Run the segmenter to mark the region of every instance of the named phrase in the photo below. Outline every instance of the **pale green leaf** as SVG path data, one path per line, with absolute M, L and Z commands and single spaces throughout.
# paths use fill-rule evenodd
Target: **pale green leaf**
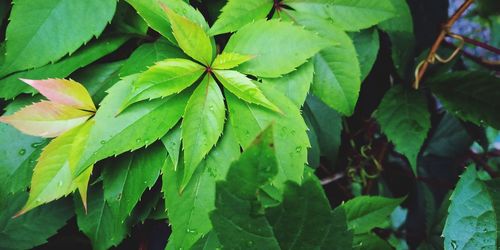
M 202 14 L 185 2 L 177 0 L 126 0 L 129 4 L 133 6 L 141 17 L 147 22 L 150 27 L 158 32 L 172 43 L 177 44 L 172 33 L 172 29 L 167 15 L 163 9 L 162 4 L 167 6 L 175 12 L 178 13 L 182 13 L 185 17 L 203 27 L 204 30 L 208 30 L 208 26 Z
M 107 54 L 111 53 L 120 47 L 127 39 L 124 37 L 120 36 L 116 37 L 102 38 L 98 40 L 90 42 L 89 44 L 83 47 L 70 56 L 65 57 L 59 61 L 53 64 L 49 64 L 35 69 L 21 72 L 10 75 L 0 80 L 0 98 L 11 99 L 22 93 L 36 93 L 36 90 L 19 80 L 19 78 L 32 79 L 45 79 L 50 77 L 55 78 L 63 78 L 68 76 L 74 71 L 91 63 Z
M 171 24 L 173 34 L 180 48 L 188 55 L 194 59 L 208 66 L 212 61 L 213 54 L 212 44 L 210 38 L 203 29 L 200 25 L 174 12 L 173 10 L 166 6 L 163 6 L 165 11 L 166 12 Z
M 270 12 L 273 6 L 273 0 L 254 0 L 250 1 L 244 0 L 229 0 L 225 6 L 221 9 L 221 14 L 211 28 L 209 33 L 212 35 L 216 35 L 235 31 L 247 24 L 253 22 L 257 20 L 264 19 Z
M 448 209 L 448 214 L 443 232 L 444 240 L 444 249 L 455 249 L 459 250 L 466 249 L 498 249 L 498 223 L 497 218 L 499 213 L 497 204 L 498 200 L 498 189 L 490 191 L 487 185 L 478 178 L 476 168 L 470 165 L 462 175 L 450 199 L 451 203 Z M 498 187 L 498 180 L 491 183 Z
M 237 53 L 247 55 L 255 56 L 255 58 L 237 67 L 237 70 L 243 73 L 263 77 L 271 78 L 280 76 L 291 72 L 304 63 L 320 50 L 328 45 L 334 45 L 320 38 L 315 34 L 305 30 L 288 22 L 284 22 L 277 20 L 261 20 L 247 25 L 242 28 L 231 37 L 223 52 L 230 53 Z
M 75 171 L 76 164 L 80 158 L 84 143 L 87 141 L 89 131 L 93 124 L 91 121 L 80 126 L 70 130 L 51 141 L 43 150 L 34 169 L 31 185 L 29 198 L 25 205 L 18 214 L 22 214 L 40 205 L 57 199 L 67 195 L 74 191 L 76 187 L 74 184 Z
M 230 93 L 225 92 L 226 100 L 228 104 L 230 121 L 235 130 L 237 138 L 244 149 L 248 148 L 255 137 L 264 129 L 272 123 L 274 123 L 274 142 L 279 171 L 277 176 L 272 182 L 275 187 L 282 191 L 286 181 L 292 181 L 297 183 L 301 183 L 304 170 L 304 165 L 307 160 L 307 149 L 310 145 L 306 131 L 307 128 L 299 110 L 293 102 L 270 86 L 265 84 L 260 84 L 259 86 L 266 96 L 273 96 L 273 101 L 283 113 L 281 114 L 259 106 L 246 103 Z
M 278 78 L 264 78 L 262 83 L 272 85 L 274 88 L 284 94 L 296 104 L 296 106 L 300 108 L 304 103 L 306 99 L 308 93 L 313 80 L 314 72 L 314 64 L 310 61 L 305 63 L 298 68 L 294 71 L 282 77 Z
M 184 175 L 179 189 L 183 190 L 190 180 L 198 165 L 217 142 L 223 131 L 225 120 L 225 109 L 224 98 L 220 89 L 213 77 L 207 76 L 199 85 L 193 93 L 188 102 L 182 123 L 182 132 L 184 155 Z
M 164 39 L 160 39 L 153 43 L 147 43 L 140 46 L 132 53 L 123 66 L 120 71 L 120 76 L 123 77 L 134 74 L 139 73 L 146 71 L 149 67 L 154 65 L 157 62 L 170 58 L 181 58 L 186 57 L 182 51 L 178 48 L 171 45 Z
M 117 116 L 118 112 L 126 98 L 130 93 L 132 89 L 131 83 L 137 78 L 137 75 L 132 75 L 118 82 L 110 89 L 107 97 L 101 102 L 100 107 L 94 117 L 95 123 L 90 132 L 88 143 L 83 146 L 85 150 L 82 153 L 82 157 L 77 167 L 77 174 L 81 173 L 89 166 L 93 164 L 97 161 L 108 157 L 137 149 L 150 144 L 164 136 L 180 119 L 184 111 L 189 95 L 186 91 L 172 97 L 159 100 L 155 100 L 132 106 Z
M 213 62 L 211 66 L 211 68 L 219 70 L 226 69 L 231 69 L 243 63 L 252 59 L 253 59 L 253 56 L 246 55 L 242 55 L 237 53 L 230 53 L 224 52 L 221 54 L 217 55 Z
M 484 72 L 470 72 L 462 71 L 442 75 L 430 80 L 431 89 L 437 96 L 446 108 L 451 112 L 460 118 L 481 125 L 487 124 L 497 129 L 500 129 L 500 116 L 497 114 L 500 109 L 500 78 Z
M 91 0 L 83 1 L 61 0 L 18 0 L 14 2 L 6 35 L 6 54 L 4 63 L 1 68 L 0 75 L 5 75 L 16 71 L 38 67 L 58 60 L 67 54 L 75 52 L 78 48 L 96 36 L 100 35 L 114 14 L 117 0 Z
M 371 27 L 383 21 L 396 16 L 396 10 L 391 2 L 386 0 L 381 1 L 379 0 L 327 0 L 286 0 L 283 2 L 296 10 L 303 13 L 310 13 L 322 18 L 328 18 L 344 30 L 355 31 Z
M 361 79 L 360 64 L 357 57 L 356 49 L 350 37 L 331 22 L 311 16 L 303 15 L 295 12 L 294 16 L 299 24 L 324 36 L 339 45 L 334 46 L 330 46 L 324 49 L 314 57 L 314 70 L 315 74 L 312 86 L 312 93 L 328 105 L 345 115 L 349 115 L 353 114 L 358 98 L 361 85 Z
M 382 132 L 386 135 L 391 142 L 395 144 L 396 150 L 406 156 L 409 161 L 414 173 L 417 174 L 417 157 L 431 127 L 430 114 L 428 110 L 426 98 L 422 92 L 406 89 L 399 85 L 390 89 L 384 97 L 375 114 L 375 117 L 381 127 Z
M 275 111 L 280 111 L 273 103 L 271 103 L 258 87 L 253 83 L 251 79 L 240 73 L 236 71 L 230 70 L 215 70 L 214 72 L 217 78 L 222 84 L 223 86 L 239 98 L 247 102 L 260 105 Z
M 188 87 L 201 77 L 205 70 L 202 66 L 192 61 L 185 59 L 167 59 L 156 63 L 146 71 L 142 73 L 138 76 L 137 80 L 132 83 L 134 88 L 123 107 L 126 107 L 142 100 L 152 99 L 169 96 L 180 92 Z
M 104 198 L 114 211 L 114 213 L 122 222 L 131 214 L 133 209 L 139 201 L 142 195 L 147 188 L 151 189 L 159 177 L 160 171 L 166 160 L 167 152 L 161 144 L 154 144 L 146 149 L 142 149 L 111 160 L 113 163 L 105 167 L 102 173 L 104 194 Z

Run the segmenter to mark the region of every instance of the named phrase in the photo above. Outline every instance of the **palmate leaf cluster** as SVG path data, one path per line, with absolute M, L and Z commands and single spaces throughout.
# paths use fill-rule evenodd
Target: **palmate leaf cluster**
M 374 183 L 379 174 L 369 175 L 364 163 L 386 172 L 384 161 L 401 163 L 410 176 L 426 175 L 425 156 L 458 157 L 457 148 L 471 146 L 465 127 L 500 129 L 500 80 L 488 70 L 465 71 L 459 67 L 441 67 L 430 73 L 422 90 L 409 88 L 419 51 L 411 9 L 406 0 L 237 0 L 219 1 L 143 0 L 17 0 L 0 2 L 1 39 L 0 51 L 0 97 L 4 111 L 0 121 L 0 249 L 29 249 L 43 244 L 67 224 L 75 223 L 94 249 L 108 249 L 119 245 L 145 222 L 154 221 L 170 225 L 171 235 L 164 235 L 167 249 L 403 249 L 409 248 L 401 233 L 406 219 L 404 203 L 413 197 L 388 191 L 385 180 Z M 439 213 L 427 217 L 426 238 L 420 246 L 425 249 L 438 245 L 447 249 L 497 248 L 498 184 L 486 172 L 471 165 L 462 175 L 448 203 L 444 202 Z M 363 89 L 373 76 L 381 59 L 391 66 L 386 86 L 375 86 L 382 94 L 363 120 L 373 120 L 368 135 L 370 143 L 359 147 L 355 132 L 348 129 L 358 115 L 364 113 Z M 339 204 L 323 188 L 332 176 L 322 180 L 317 177 L 322 169 L 337 172 L 350 195 Z M 372 153 L 372 141 L 386 140 L 391 155 Z M 447 114 L 438 119 L 433 111 L 437 107 Z M 348 147 L 361 152 L 350 158 Z M 492 3 L 484 0 L 478 8 Z M 433 210 L 438 210 L 432 197 Z

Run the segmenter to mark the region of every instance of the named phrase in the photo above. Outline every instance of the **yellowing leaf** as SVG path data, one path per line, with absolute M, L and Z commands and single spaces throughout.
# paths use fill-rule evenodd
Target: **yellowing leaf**
M 77 82 L 72 80 L 60 79 L 34 80 L 24 79 L 20 79 L 31 86 L 39 91 L 42 95 L 46 97 L 51 101 L 57 103 L 67 105 L 76 108 L 89 111 L 95 111 L 96 108 L 88 92 L 84 86 Z
M 239 98 L 247 102 L 260 105 L 269 109 L 280 112 L 279 108 L 277 107 L 267 99 L 259 88 L 253 83 L 251 79 L 240 73 L 236 71 L 228 70 L 216 70 L 214 72 L 218 79 L 222 84 L 227 89 L 234 94 Z
M 77 188 L 81 188 L 81 183 L 89 181 L 87 177 L 91 174 L 86 172 L 78 177 L 74 178 L 75 166 L 81 156 L 82 151 L 93 123 L 92 121 L 72 129 L 51 141 L 44 149 L 39 158 L 37 164 L 34 169 L 33 176 L 31 183 L 31 188 L 28 200 L 25 205 L 17 215 L 20 215 L 36 207 L 48 202 L 58 199 L 71 193 Z M 87 190 L 80 190 L 85 193 Z
M 48 138 L 55 137 L 65 132 L 70 129 L 82 124 L 90 118 L 94 114 L 91 112 L 80 110 L 69 106 L 48 101 L 42 101 L 29 106 L 28 106 L 9 116 L 4 116 L 0 117 L 0 121 L 11 125 L 26 134 Z
M 87 211 L 87 197 L 88 185 L 92 172 L 93 168 L 93 164 L 92 166 L 88 167 L 82 174 L 75 178 L 73 182 L 73 186 L 75 186 L 71 189 L 73 190 L 77 189 L 79 191 L 85 211 Z
M 224 52 L 223 53 L 218 55 L 214 60 L 212 67 L 213 69 L 217 69 L 221 70 L 226 69 L 230 69 L 235 67 L 247 61 L 251 60 L 254 56 L 238 54 L 239 53 Z
M 213 54 L 212 48 L 212 44 L 209 37 L 200 25 L 176 13 L 166 6 L 163 6 L 166 13 L 171 23 L 173 34 L 179 45 L 182 50 L 189 56 L 205 65 L 209 65 L 211 63 Z

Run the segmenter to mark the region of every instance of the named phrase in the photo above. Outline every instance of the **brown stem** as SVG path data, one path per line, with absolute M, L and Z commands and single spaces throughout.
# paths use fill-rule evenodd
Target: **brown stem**
M 496 54 L 500 54 L 500 49 L 497 48 L 486 43 L 481 42 L 468 37 L 462 36 L 464 42 L 471 44 L 475 46 L 483 48 L 492 52 Z
M 418 71 L 413 87 L 418 90 L 419 86 L 419 82 L 423 77 L 428 68 L 430 63 L 434 61 L 437 51 L 444 40 L 449 31 L 453 25 L 462 15 L 469 7 L 475 0 L 466 0 L 459 8 L 443 26 L 441 31 L 439 35 L 433 45 L 426 59 L 421 66 L 417 69 Z

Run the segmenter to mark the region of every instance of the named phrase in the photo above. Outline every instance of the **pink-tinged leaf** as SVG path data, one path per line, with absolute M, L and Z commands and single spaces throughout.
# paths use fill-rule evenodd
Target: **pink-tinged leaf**
M 77 109 L 73 107 L 48 101 L 42 101 L 23 108 L 14 114 L 0 117 L 0 122 L 6 123 L 11 125 L 25 134 L 49 138 L 56 137 L 68 130 L 82 124 L 90 118 L 94 113 Z
M 88 92 L 84 86 L 77 82 L 72 80 L 60 79 L 34 80 L 24 79 L 20 79 L 31 86 L 36 89 L 44 96 L 50 100 L 56 103 L 63 104 L 76 108 L 88 111 L 95 111 L 96 108 Z

